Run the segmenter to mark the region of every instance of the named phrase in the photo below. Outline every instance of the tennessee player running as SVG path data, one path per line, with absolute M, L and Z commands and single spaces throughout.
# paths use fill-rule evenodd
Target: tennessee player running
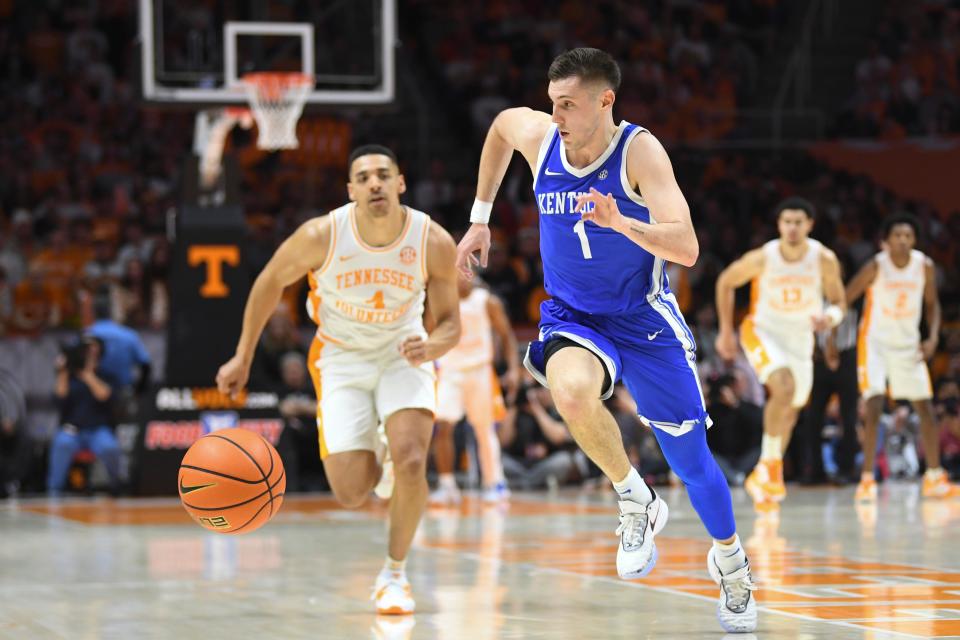
M 433 361 L 458 343 L 460 331 L 455 262 L 456 249 L 451 236 L 425 214 L 399 203 L 406 186 L 393 152 L 376 144 L 356 148 L 350 156 L 348 190 L 351 202 L 326 215 L 309 220 L 280 246 L 255 282 L 248 299 L 236 355 L 219 369 L 217 384 L 223 393 L 236 393 L 246 384 L 254 351 L 263 327 L 278 303 L 284 288 L 307 275 L 311 286 L 307 310 L 318 326 L 308 362 L 318 401 L 317 421 L 320 453 L 334 495 L 344 507 L 360 507 L 383 475 L 379 455 L 378 423 L 384 423 L 396 481 L 390 491 L 388 558 L 373 587 L 378 613 L 413 614 L 415 605 L 405 573 L 406 558 L 429 494 L 425 468 L 436 403 Z M 429 335 L 423 328 L 424 300 L 428 303 L 434 323 Z
M 920 419 L 921 440 L 927 467 L 923 480 L 922 491 L 924 498 L 960 497 L 960 487 L 949 483 L 947 475 L 940 464 L 939 436 L 933 413 L 931 381 L 926 363 L 936 351 L 941 323 L 941 310 L 936 289 L 934 264 L 929 257 L 914 249 L 918 233 L 918 222 L 911 216 L 904 214 L 888 218 L 883 225 L 883 249 L 864 265 L 847 286 L 847 300 L 854 301 L 866 292 L 858 342 L 858 378 L 861 394 L 866 403 L 863 450 L 864 456 L 861 479 L 856 494 L 856 501 L 875 501 L 877 489 L 874 479 L 877 427 L 888 390 L 892 399 L 910 401 Z M 920 324 L 922 311 L 926 312 L 930 337 L 921 341 Z
M 719 326 L 716 348 L 722 359 L 733 360 L 737 354 L 737 343 L 734 331 L 734 289 L 752 282 L 750 313 L 740 325 L 740 342 L 760 382 L 766 385 L 769 393 L 763 414 L 764 429 L 760 461 L 746 480 L 745 487 L 758 506 L 783 500 L 786 494 L 782 471 L 782 456 L 787 447 L 800 410 L 806 403 L 812 387 L 815 332 L 835 327 L 842 319 L 846 307 L 839 263 L 834 253 L 808 236 L 814 224 L 814 206 L 806 200 L 794 197 L 783 201 L 775 209 L 779 238 L 747 253 L 727 267 L 719 276 L 716 285 L 716 304 Z M 824 296 L 830 305 L 824 309 Z

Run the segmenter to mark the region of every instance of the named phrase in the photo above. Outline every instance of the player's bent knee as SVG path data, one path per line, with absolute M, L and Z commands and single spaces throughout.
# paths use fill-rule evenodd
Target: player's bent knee
M 369 497 L 369 490 L 363 491 L 355 487 L 338 487 L 335 485 L 332 487 L 334 495 L 339 504 L 344 507 L 350 509 L 356 509 L 361 507 L 365 504 Z
M 394 453 L 394 469 L 396 478 L 398 482 L 409 481 L 418 481 L 426 478 L 426 453 L 420 446 L 412 446 L 408 447 L 404 447 L 399 451 Z
M 570 420 L 582 415 L 591 415 L 593 405 L 600 402 L 601 382 L 594 379 L 588 375 L 571 374 L 551 384 L 551 394 L 558 411 L 565 419 Z
M 788 370 L 780 370 L 771 375 L 767 382 L 771 395 L 775 398 L 791 402 L 795 393 L 796 385 L 792 373 Z

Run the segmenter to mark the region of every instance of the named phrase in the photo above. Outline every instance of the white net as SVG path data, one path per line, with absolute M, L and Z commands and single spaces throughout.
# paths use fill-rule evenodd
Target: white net
M 271 150 L 297 148 L 296 126 L 314 79 L 307 75 L 299 73 L 253 73 L 243 76 L 243 82 L 258 129 L 257 145 L 260 149 Z

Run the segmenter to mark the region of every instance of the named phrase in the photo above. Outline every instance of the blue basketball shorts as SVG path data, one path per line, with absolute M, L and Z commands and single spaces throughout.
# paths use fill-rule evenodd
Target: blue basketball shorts
M 628 314 L 596 315 L 577 310 L 556 299 L 550 299 L 542 302 L 539 339 L 530 343 L 524 361 L 525 366 L 541 384 L 548 387 L 545 373 L 544 346 L 553 338 L 564 337 L 591 351 L 601 360 L 609 375 L 610 384 L 601 391 L 601 399 L 609 398 L 617 381 L 622 380 L 637 404 L 638 415 L 644 423 L 675 436 L 686 434 L 700 424 L 711 425 L 696 368 L 695 342 L 672 294 L 662 294 L 641 309 Z

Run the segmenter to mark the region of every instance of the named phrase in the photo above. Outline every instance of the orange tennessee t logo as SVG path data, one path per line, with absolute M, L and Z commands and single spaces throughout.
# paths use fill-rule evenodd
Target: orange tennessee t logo
M 229 289 L 223 281 L 223 263 L 233 266 L 239 265 L 239 247 L 232 245 L 195 245 L 188 248 L 188 265 L 194 267 L 202 263 L 206 264 L 206 279 L 200 290 L 200 295 L 207 298 L 226 297 L 229 293 Z

